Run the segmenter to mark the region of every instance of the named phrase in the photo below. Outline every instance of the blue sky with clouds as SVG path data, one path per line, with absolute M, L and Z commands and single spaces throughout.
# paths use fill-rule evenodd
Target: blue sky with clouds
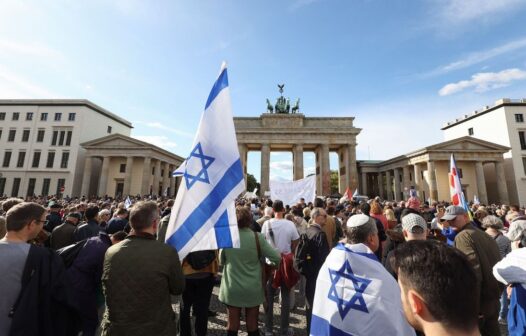
M 276 83 L 286 83 L 285 94 L 293 100 L 300 96 L 302 112 L 308 116 L 356 116 L 355 125 L 364 129 L 358 138 L 357 159 L 386 159 L 443 140 L 440 128 L 445 122 L 487 105 L 502 97 L 526 98 L 526 2 L 521 0 L 455 0 L 386 1 L 365 0 L 175 1 L 103 0 L 79 1 L 67 0 L 43 1 L 1 0 L 0 5 L 0 98 L 86 98 L 134 122 L 132 136 L 151 142 L 183 156 L 189 153 L 194 133 L 211 86 L 223 60 L 228 62 L 234 116 L 257 116 L 266 110 L 265 98 L 275 99 L 278 95 Z M 271 156 L 272 178 L 291 179 L 291 154 L 275 154 Z M 259 178 L 259 153 L 250 153 L 248 169 Z M 305 155 L 305 172 L 311 172 L 314 164 L 313 154 L 309 153 Z M 336 155 L 331 155 L 331 168 L 336 168 Z

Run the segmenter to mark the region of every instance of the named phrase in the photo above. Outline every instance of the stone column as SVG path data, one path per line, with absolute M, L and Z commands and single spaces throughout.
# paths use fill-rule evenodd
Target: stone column
M 362 183 L 361 187 L 362 189 L 359 193 L 359 194 L 367 196 L 368 195 L 367 180 L 367 173 L 363 172 L 361 173 L 362 179 Z
M 343 146 L 338 150 L 339 162 L 339 191 L 342 195 L 348 187 L 351 191 L 351 193 L 355 191 L 351 187 L 349 177 L 349 151 L 348 146 Z
M 388 170 L 386 172 L 386 200 L 391 200 L 392 196 L 393 187 L 392 180 L 391 172 L 392 171 Z
M 259 194 L 263 196 L 265 192 L 269 191 L 270 165 L 270 148 L 269 144 L 263 144 L 261 148 L 261 182 L 260 187 L 261 185 L 261 191 L 262 192 Z
M 90 197 L 89 193 L 90 191 L 89 189 L 90 185 L 92 162 L 92 157 L 88 156 L 85 157 L 85 162 L 83 176 L 81 191 L 81 196 L 85 196 L 88 198 Z M 52 193 L 51 189 L 49 193 Z
M 399 201 L 400 199 L 400 168 L 394 168 L 394 196 L 393 200 L 395 201 Z
M 414 179 L 413 179 L 417 197 L 421 198 L 420 197 L 422 196 L 421 192 L 422 188 L 421 169 L 419 165 L 418 164 L 414 164 Z
M 170 190 L 169 197 L 173 198 L 176 192 L 175 187 L 176 189 L 176 178 L 171 175 L 171 172 L 176 169 L 174 165 L 170 165 L 169 168 L 169 180 Z
M 152 187 L 152 195 L 159 196 L 159 185 L 161 177 L 160 175 L 161 171 L 161 162 L 160 160 L 156 160 L 155 162 L 155 166 L 153 182 Z
M 134 160 L 133 156 L 128 156 L 126 162 L 125 170 L 125 174 L 123 188 L 123 197 L 127 196 L 130 194 L 132 178 L 133 160 Z
M 303 154 L 303 146 L 302 144 L 298 144 L 293 146 L 293 180 L 299 180 L 304 178 Z
M 509 204 L 508 192 L 506 179 L 503 161 L 497 161 L 496 163 L 495 161 L 495 166 L 497 182 L 497 186 L 499 198 L 498 202 L 502 204 Z
M 151 168 L 151 157 L 145 157 L 144 160 L 143 173 L 141 187 L 141 195 L 148 195 L 150 190 L 150 186 Z
M 111 157 L 107 156 L 104 156 L 102 161 L 102 165 L 97 194 L 102 197 L 106 195 L 107 193 L 107 184 L 109 172 L 109 168 Z
M 170 185 L 169 174 L 170 169 L 169 166 L 170 166 L 168 162 L 164 162 L 163 168 L 164 170 L 164 174 L 162 178 L 162 194 L 164 197 L 166 192 L 166 197 L 168 197 L 167 189 L 168 189 Z
M 356 145 L 351 143 L 348 147 L 348 157 L 349 159 L 347 169 L 347 173 L 349 184 L 350 190 L 354 191 L 358 186 L 358 175 L 356 159 Z
M 384 193 L 383 178 L 383 174 L 384 173 L 380 172 L 378 174 L 378 188 L 379 192 L 378 196 L 381 198 L 384 198 Z
M 410 173 L 409 166 L 406 165 L 402 167 L 403 173 L 403 188 L 404 196 L 405 198 L 407 196 L 406 191 L 407 193 L 409 189 L 411 184 L 410 179 Z
M 437 184 L 435 166 L 435 162 L 430 160 L 427 163 L 428 177 L 429 181 L 428 182 L 430 195 L 428 196 L 434 201 L 438 201 L 438 195 Z
M 483 163 L 479 161 L 478 160 L 475 164 L 476 173 L 476 177 L 479 201 L 483 204 L 488 204 L 488 200 L 486 187 L 485 176 L 484 177 Z
M 238 144 L 238 148 L 240 156 L 240 159 L 242 167 L 243 174 L 245 183 L 245 187 L 247 184 L 247 146 L 244 144 Z
M 328 144 L 321 144 L 321 151 L 320 155 L 321 159 L 320 165 L 321 187 L 321 195 L 326 195 L 324 196 L 330 195 L 331 191 L 330 184 L 330 171 L 329 152 L 329 148 Z

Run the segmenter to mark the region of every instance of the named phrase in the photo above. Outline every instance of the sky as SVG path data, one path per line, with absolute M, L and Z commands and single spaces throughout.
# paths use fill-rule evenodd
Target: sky
M 234 116 L 258 116 L 266 111 L 266 99 L 273 101 L 279 96 L 277 83 L 286 83 L 284 95 L 292 100 L 301 99 L 301 112 L 306 116 L 353 116 L 356 127 L 363 129 L 357 139 L 357 159 L 385 160 L 444 140 L 441 129 L 443 124 L 503 98 L 526 98 L 526 0 L 409 0 L 405 1 L 355 0 L 180 1 L 100 0 L 81 1 L 65 0 L 44 1 L 0 0 L 0 99 L 35 98 L 49 99 L 58 98 L 87 99 L 133 122 L 132 136 L 152 143 L 184 157 L 188 156 L 204 105 L 223 60 L 227 62 Z M 292 180 L 292 155 L 288 153 L 271 153 L 271 179 Z M 258 152 L 249 152 L 248 169 L 259 181 L 260 157 Z M 305 152 L 304 163 L 306 175 L 314 171 L 314 154 Z M 337 156 L 331 153 L 331 169 L 337 169 Z

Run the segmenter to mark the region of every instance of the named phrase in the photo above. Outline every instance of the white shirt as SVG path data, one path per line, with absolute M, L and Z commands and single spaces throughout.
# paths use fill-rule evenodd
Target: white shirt
M 271 246 L 279 252 L 284 254 L 291 253 L 291 242 L 300 238 L 296 227 L 294 223 L 288 220 L 284 219 L 270 219 L 263 224 L 261 232 L 265 237 Z M 271 237 L 269 231 L 269 224 L 274 234 L 274 241 Z

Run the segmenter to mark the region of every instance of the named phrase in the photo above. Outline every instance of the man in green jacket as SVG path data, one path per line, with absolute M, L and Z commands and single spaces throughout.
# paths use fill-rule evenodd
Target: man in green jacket
M 500 335 L 498 320 L 499 309 L 500 305 L 499 300 L 503 288 L 494 277 L 492 271 L 493 267 L 500 259 L 500 255 L 498 247 L 495 241 L 487 234 L 473 225 L 470 221 L 467 213 L 462 207 L 452 205 L 447 208 L 441 220 L 446 226 L 450 226 L 457 234 L 454 241 L 454 246 L 465 254 L 473 266 L 475 271 L 477 281 L 476 285 L 480 295 L 479 307 L 479 328 L 482 336 L 488 335 L 495 336 Z
M 159 210 L 155 202 L 145 201 L 136 203 L 131 209 L 129 219 L 132 230 L 129 236 L 123 241 L 109 248 L 105 256 L 102 280 L 107 307 L 102 324 L 103 335 L 175 335 L 177 329 L 174 312 L 171 305 L 170 295 L 180 295 L 184 288 L 184 278 L 177 252 L 174 248 L 155 239 L 155 234 L 160 221 Z

